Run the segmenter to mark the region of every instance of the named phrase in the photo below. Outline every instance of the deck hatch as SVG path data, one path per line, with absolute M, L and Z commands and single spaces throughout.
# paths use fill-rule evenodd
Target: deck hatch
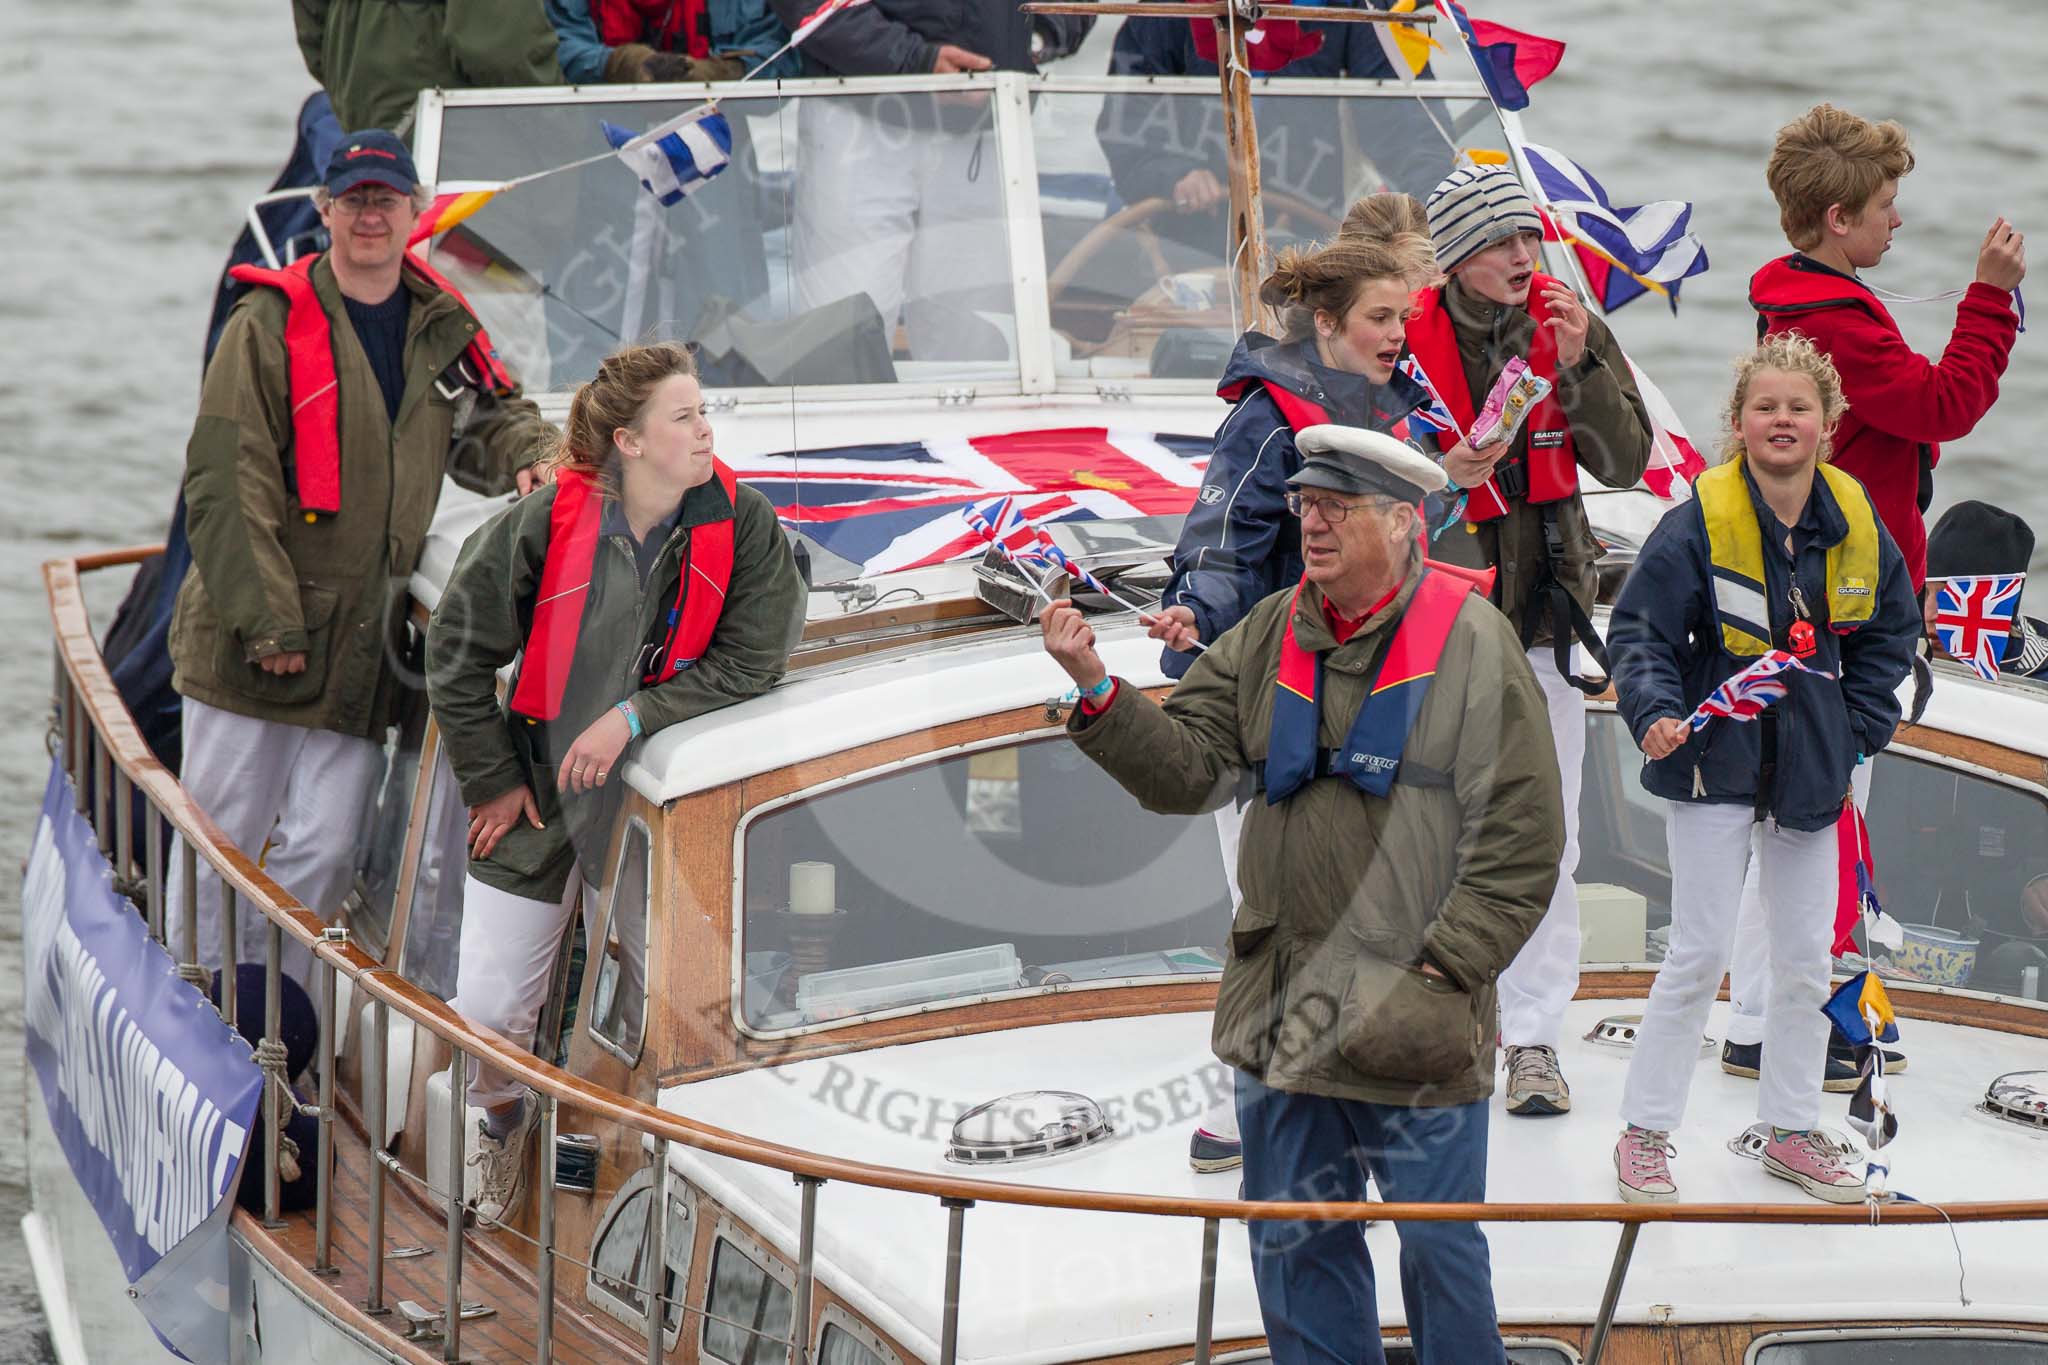
M 1086 1147 L 1115 1135 L 1099 1103 L 1086 1096 L 1070 1091 L 1036 1090 L 1015 1093 L 978 1104 L 961 1115 L 953 1125 L 947 1153 L 948 1159 L 963 1163 L 985 1165 L 1040 1158 Z

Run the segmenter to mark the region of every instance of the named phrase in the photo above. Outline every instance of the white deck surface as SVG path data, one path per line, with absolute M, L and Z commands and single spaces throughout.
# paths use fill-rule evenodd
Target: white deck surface
M 1078 1090 L 1122 1111 L 1118 1138 L 1086 1151 L 991 1170 L 989 1178 L 1062 1187 L 1230 1197 L 1236 1174 L 1196 1176 L 1184 1158 L 1201 1107 L 1209 1016 L 1186 1014 L 1051 1026 L 898 1047 L 721 1078 L 664 1092 L 660 1103 L 671 1112 L 833 1155 L 931 1172 L 964 1173 L 942 1157 L 947 1128 L 958 1107 L 1041 1086 Z M 1959 1226 L 1970 1304 L 1958 1302 L 1956 1245 L 1946 1228 L 1648 1227 L 1641 1238 L 1620 1308 L 1621 1321 L 1901 1317 L 2048 1321 L 2048 1229 L 2036 1224 Z M 967 1216 L 960 1358 L 1020 1365 L 1192 1342 L 1201 1228 L 1193 1220 L 1073 1213 L 980 1203 Z M 1894 1082 L 1903 1131 L 1891 1148 L 1894 1188 L 1928 1201 L 2020 1198 L 2048 1193 L 2048 1140 L 1977 1114 L 1973 1108 L 1995 1073 L 2048 1067 L 2048 1042 L 1910 1021 L 1903 1026 L 1912 1068 Z M 921 1356 L 936 1357 L 947 1222 L 936 1200 L 833 1183 L 820 1191 L 819 1276 Z M 1610 1155 L 1627 1055 L 1572 1041 L 1563 1051 L 1576 1109 L 1560 1119 L 1508 1119 L 1493 1100 L 1488 1194 L 1497 1201 L 1605 1202 L 1615 1198 Z M 1500 1317 L 1518 1323 L 1591 1321 L 1619 1230 L 1611 1225 L 1489 1225 Z M 1686 1199 L 1701 1202 L 1802 1202 L 1807 1197 L 1724 1146 L 1753 1119 L 1754 1083 L 1727 1075 L 1703 1052 L 1674 1168 Z M 675 1148 L 674 1169 L 744 1217 L 793 1259 L 797 1190 L 787 1175 Z M 1216 1320 L 1218 1338 L 1260 1334 L 1243 1224 L 1224 1225 Z M 1395 1227 L 1379 1224 L 1365 1233 L 1380 1275 L 1382 1320 L 1401 1322 Z M 1580 1001 L 1566 1020 L 1574 1038 L 1605 1016 L 1640 1009 L 1639 1001 Z M 1826 1096 L 1822 1122 L 1839 1126 L 1847 1097 Z

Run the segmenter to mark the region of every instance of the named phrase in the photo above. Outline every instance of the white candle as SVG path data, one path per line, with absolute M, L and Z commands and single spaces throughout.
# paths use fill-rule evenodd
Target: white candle
M 836 909 L 835 864 L 823 861 L 807 861 L 790 864 L 790 910 L 795 914 L 826 915 L 834 913 Z

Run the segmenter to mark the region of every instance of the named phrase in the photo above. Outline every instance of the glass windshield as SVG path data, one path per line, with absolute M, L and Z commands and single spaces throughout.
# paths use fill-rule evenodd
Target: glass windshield
M 749 1027 L 778 1030 L 933 1002 L 1064 983 L 1219 972 L 1230 916 L 1215 819 L 1147 814 L 1064 737 L 967 753 L 859 782 L 778 808 L 753 820 L 744 837 L 744 1016 Z
M 1047 90 L 1037 98 L 1031 118 L 1057 375 L 1069 379 L 1177 378 L 1214 382 L 1234 344 L 1227 214 L 1228 177 L 1221 101 L 1215 92 L 1163 93 L 1136 84 L 1108 94 Z M 1286 80 L 1261 82 L 1253 104 L 1261 145 L 1262 197 L 1270 248 L 1331 237 L 1354 199 L 1386 188 L 1423 196 L 1453 167 L 1455 150 L 1506 156 L 1500 124 L 1486 102 L 1466 99 L 1288 93 Z
M 504 355 L 529 389 L 562 389 L 584 381 L 621 341 L 680 339 L 696 341 L 710 388 L 1008 380 L 1018 371 L 1014 297 L 991 91 L 789 96 L 722 95 L 732 146 L 726 167 L 672 207 L 660 204 L 621 162 L 609 158 L 507 191 L 436 240 L 431 259 L 474 303 Z M 605 151 L 604 122 L 639 133 L 692 107 L 681 101 L 447 106 L 437 179 L 443 183 L 505 180 Z

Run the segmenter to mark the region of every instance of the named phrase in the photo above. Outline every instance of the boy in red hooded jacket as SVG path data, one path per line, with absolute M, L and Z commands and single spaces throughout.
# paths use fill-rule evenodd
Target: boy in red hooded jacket
M 1926 536 L 1922 513 L 1929 504 L 1940 444 L 1966 435 L 1993 405 L 2019 324 L 2012 294 L 2025 275 L 2024 238 L 2003 217 L 1994 222 L 1980 249 L 1975 280 L 1962 295 L 1954 332 L 1938 364 L 1912 351 L 1886 308 L 1855 272 L 1878 264 L 1902 221 L 1894 206 L 1899 180 L 1915 165 L 1905 132 L 1896 122 L 1874 123 L 1823 103 L 1780 130 L 1766 173 L 1794 253 L 1765 265 L 1751 280 L 1751 304 L 1759 313 L 1758 336 L 1796 329 L 1817 343 L 1839 372 L 1849 409 L 1835 435 L 1835 466 L 1856 476 L 1869 490 L 1880 517 L 1903 552 L 1916 593 L 1925 579 Z

